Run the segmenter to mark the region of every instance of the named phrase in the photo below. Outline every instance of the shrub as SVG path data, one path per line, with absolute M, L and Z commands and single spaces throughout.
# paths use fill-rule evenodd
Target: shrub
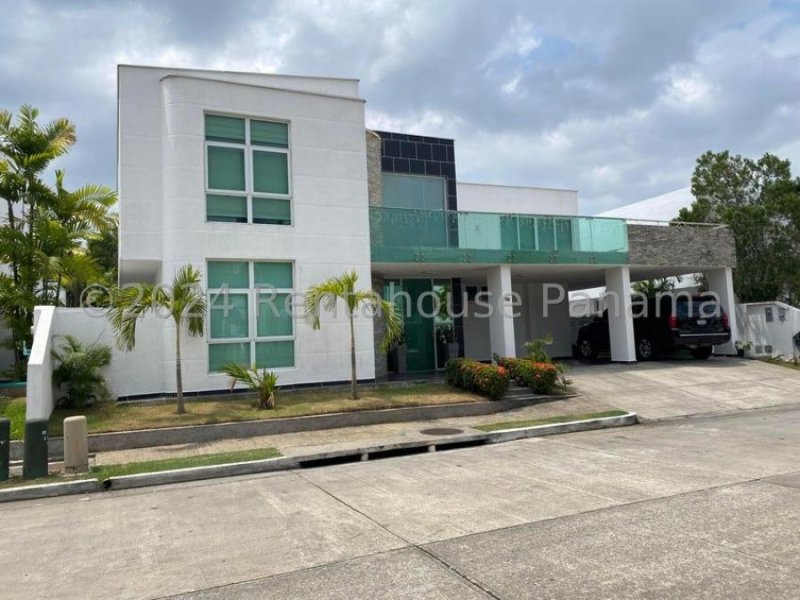
M 449 360 L 446 364 L 446 380 L 451 385 L 487 396 L 495 400 L 499 399 L 506 393 L 509 383 L 509 373 L 505 367 L 498 367 L 481 363 L 473 360 L 460 358 Z
M 258 407 L 261 409 L 273 409 L 275 406 L 275 393 L 277 389 L 278 376 L 274 373 L 265 369 L 259 370 L 255 367 L 248 369 L 233 363 L 223 366 L 222 371 L 231 377 L 231 389 L 233 389 L 237 382 L 242 382 L 252 391 L 257 392 L 259 396 Z
M 86 347 L 75 337 L 67 335 L 64 339 L 64 343 L 57 349 L 52 350 L 52 358 L 60 363 L 53 371 L 53 382 L 56 386 L 65 388 L 66 395 L 58 400 L 59 408 L 81 408 L 96 401 L 108 399 L 109 394 L 105 379 L 100 370 L 111 362 L 111 347 L 103 345 L 93 345 Z
M 546 362 L 537 362 L 527 359 L 511 358 L 495 356 L 495 362 L 508 371 L 510 375 L 518 384 L 529 388 L 535 393 L 544 394 L 551 393 L 555 388 L 560 376 L 559 366 Z
M 527 358 L 533 362 L 542 363 L 552 363 L 552 360 L 546 350 L 546 347 L 553 344 L 553 336 L 548 334 L 545 337 L 526 342 L 524 345 L 528 354 Z

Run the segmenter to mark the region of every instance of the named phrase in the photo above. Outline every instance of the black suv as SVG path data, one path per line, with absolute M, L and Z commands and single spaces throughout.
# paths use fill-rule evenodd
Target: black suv
M 640 298 L 633 301 L 633 319 L 637 360 L 650 360 L 660 353 L 672 352 L 684 348 L 689 349 L 693 357 L 700 360 L 710 358 L 714 345 L 728 342 L 731 336 L 728 317 L 714 296 L 692 295 L 676 293 L 648 299 L 645 304 Z M 578 329 L 577 350 L 578 357 L 584 360 L 594 359 L 600 352 L 609 351 L 610 343 L 608 312 L 604 311 L 602 315 Z

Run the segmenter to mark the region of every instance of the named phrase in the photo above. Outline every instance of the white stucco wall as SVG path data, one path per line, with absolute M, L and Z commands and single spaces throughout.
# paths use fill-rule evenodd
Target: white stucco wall
M 119 180 L 121 230 L 120 252 L 121 280 L 138 281 L 150 271 L 154 280 L 168 284 L 179 267 L 191 262 L 205 275 L 207 260 L 224 259 L 285 261 L 294 263 L 294 288 L 298 292 L 348 269 L 357 270 L 361 288 L 371 287 L 364 102 L 357 97 L 357 81 L 324 79 L 124 67 L 119 68 L 120 151 Z M 292 226 L 205 222 L 204 115 L 206 111 L 289 122 L 292 202 Z M 349 330 L 343 314 L 334 322 L 325 314 L 321 331 L 314 331 L 301 320 L 295 323 L 295 368 L 277 370 L 282 384 L 349 380 Z M 226 376 L 208 373 L 207 342 L 203 339 L 188 339 L 183 345 L 184 385 L 186 392 L 226 388 Z M 359 318 L 356 326 L 358 377 L 374 378 L 372 320 Z M 174 391 L 174 364 L 171 353 L 163 353 L 164 390 Z M 174 348 L 174 327 L 163 327 L 163 348 Z
M 737 305 L 737 314 L 739 318 L 740 336 L 743 340 L 752 344 L 751 352 L 755 355 L 760 356 L 770 354 L 775 357 L 781 355 L 785 359 L 792 359 L 796 353 L 800 355 L 800 350 L 794 349 L 793 336 L 800 331 L 800 309 L 791 306 L 780 302 L 763 302 Z M 767 321 L 767 314 L 768 308 L 772 313 L 772 321 Z M 768 353 L 766 346 L 772 346 L 772 351 Z
M 543 188 L 506 186 L 457 182 L 458 206 L 459 211 L 555 215 L 578 215 L 577 191 Z

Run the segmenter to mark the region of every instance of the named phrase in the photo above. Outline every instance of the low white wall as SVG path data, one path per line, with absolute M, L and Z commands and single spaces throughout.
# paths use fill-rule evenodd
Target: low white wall
M 788 360 L 800 353 L 794 346 L 793 336 L 800 331 L 800 309 L 791 306 L 780 302 L 765 302 L 759 303 L 737 304 L 737 312 L 741 339 L 752 344 L 751 352 L 757 356 L 782 356 Z M 772 312 L 772 320 L 768 322 L 767 317 L 768 310 Z M 771 346 L 771 352 L 767 352 L 767 346 Z

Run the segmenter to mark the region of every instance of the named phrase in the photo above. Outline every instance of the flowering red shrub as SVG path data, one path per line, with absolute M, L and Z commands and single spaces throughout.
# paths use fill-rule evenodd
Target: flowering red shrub
M 559 370 L 557 366 L 553 364 L 544 362 L 535 362 L 528 359 L 511 358 L 495 356 L 495 360 L 501 368 L 507 369 L 511 377 L 520 385 L 528 387 L 536 393 L 545 394 L 552 392 L 555 387 L 559 377 Z
M 508 389 L 509 381 L 509 373 L 505 367 L 497 367 L 472 360 L 459 358 L 449 360 L 446 365 L 446 378 L 448 383 L 457 387 L 478 393 L 496 400 L 502 397 Z

